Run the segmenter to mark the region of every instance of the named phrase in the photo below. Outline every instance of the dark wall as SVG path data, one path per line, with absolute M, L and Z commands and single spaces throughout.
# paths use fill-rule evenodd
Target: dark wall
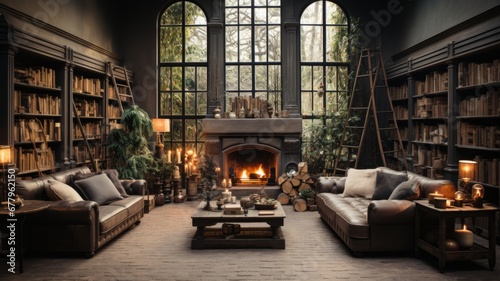
M 103 3 L 107 3 L 106 1 L 92 0 L 56 0 L 44 1 L 22 0 L 2 0 L 0 3 L 21 13 L 13 14 L 5 11 L 5 17 L 9 24 L 13 25 L 20 29 L 54 42 L 71 47 L 76 50 L 86 54 L 86 50 L 74 42 L 37 26 L 30 18 L 33 18 L 77 37 L 106 50 L 114 52 L 119 52 L 119 47 L 114 43 L 113 24 L 112 15 Z
M 499 5 L 500 5 L 500 0 L 477 0 L 473 1 L 467 0 L 426 0 L 412 1 L 409 0 L 400 2 L 405 2 L 404 10 L 397 16 L 392 18 L 382 30 L 382 45 L 384 53 L 389 57 L 405 51 L 409 54 L 417 55 L 419 51 L 424 53 L 439 45 L 439 47 L 450 42 L 472 36 L 478 31 L 463 24 L 474 19 L 470 26 L 475 25 L 480 29 L 485 25 L 481 25 L 481 21 L 487 21 L 489 16 L 481 16 L 486 12 Z M 404 60 L 408 58 L 403 55 L 400 59 Z M 493 22 L 491 24 L 498 24 Z M 408 51 L 413 48 L 414 50 Z

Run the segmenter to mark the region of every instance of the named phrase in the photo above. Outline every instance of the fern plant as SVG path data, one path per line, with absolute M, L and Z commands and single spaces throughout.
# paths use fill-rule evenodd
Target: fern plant
M 134 105 L 124 111 L 121 120 L 121 128 L 115 128 L 111 130 L 107 140 L 108 147 L 110 154 L 111 166 L 117 170 L 121 179 L 144 179 L 150 169 L 156 165 L 153 155 L 148 146 L 148 140 L 151 136 L 153 132 L 152 122 L 147 113 L 136 105 Z

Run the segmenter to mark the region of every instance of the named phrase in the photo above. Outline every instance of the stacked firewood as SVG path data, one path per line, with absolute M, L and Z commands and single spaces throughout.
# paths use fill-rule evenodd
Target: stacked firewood
M 314 189 L 314 181 L 308 173 L 308 168 L 306 162 L 302 162 L 298 164 L 298 171 L 291 171 L 282 175 L 278 179 L 278 183 L 280 186 L 282 191 L 278 196 L 277 200 L 283 205 L 291 204 L 294 206 L 294 210 L 301 212 L 308 210 L 318 210 L 314 202 L 314 198 L 310 199 L 303 196 L 300 194 L 305 190 L 310 190 Z

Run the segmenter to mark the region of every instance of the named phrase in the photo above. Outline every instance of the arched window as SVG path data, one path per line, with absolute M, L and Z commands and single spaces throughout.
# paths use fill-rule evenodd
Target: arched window
M 171 132 L 166 134 L 164 139 L 165 149 L 173 151 L 174 155 L 177 149 L 184 151 L 193 150 L 199 154 L 204 149 L 201 134 L 201 121 L 207 112 L 207 21 L 204 13 L 199 6 L 188 1 L 179 1 L 167 7 L 160 17 L 159 26 L 158 54 L 159 60 L 159 100 L 158 117 L 171 119 Z
M 342 122 L 341 118 L 346 111 L 348 98 L 349 52 L 349 22 L 346 14 L 337 4 L 326 0 L 322 0 L 311 3 L 303 12 L 300 21 L 300 43 L 301 87 L 300 91 L 301 99 L 301 111 L 303 118 L 303 154 L 306 161 L 316 157 L 307 153 L 326 153 L 316 158 L 324 158 L 332 154 L 334 148 L 321 145 L 325 151 L 317 148 L 318 142 L 312 152 L 306 149 L 311 146 L 306 142 L 311 141 L 311 132 L 317 139 L 318 134 L 313 132 L 321 131 L 326 138 L 332 138 L 340 132 L 325 131 L 325 125 L 330 124 L 330 128 L 335 129 L 335 122 Z
M 225 95 L 226 111 L 236 110 L 231 105 L 230 101 L 234 101 L 236 97 L 245 96 L 257 97 L 271 103 L 275 109 L 281 110 L 281 34 L 281 0 L 225 0 L 225 7 Z

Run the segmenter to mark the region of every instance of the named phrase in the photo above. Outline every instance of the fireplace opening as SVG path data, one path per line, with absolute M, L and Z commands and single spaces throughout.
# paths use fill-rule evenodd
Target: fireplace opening
M 233 186 L 264 185 L 275 185 L 277 158 L 277 154 L 266 150 L 251 148 L 246 148 L 230 152 L 227 154 L 226 159 L 227 174 L 231 180 Z

